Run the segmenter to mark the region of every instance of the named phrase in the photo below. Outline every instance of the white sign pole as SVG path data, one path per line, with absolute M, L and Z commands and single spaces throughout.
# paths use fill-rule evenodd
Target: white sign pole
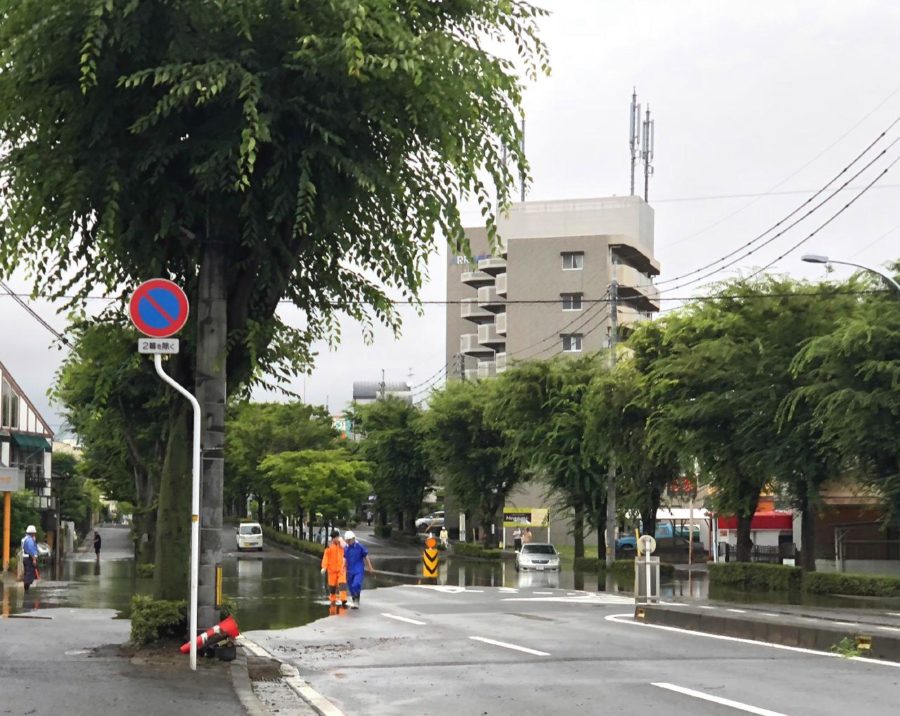
M 201 408 L 194 395 L 163 371 L 160 354 L 156 353 L 153 357 L 156 371 L 162 380 L 171 386 L 192 404 L 194 415 L 193 427 L 191 525 L 191 554 L 190 577 L 189 622 L 190 656 L 190 668 L 196 671 L 197 655 L 196 639 L 197 635 L 197 609 L 199 554 L 199 530 L 201 447 Z

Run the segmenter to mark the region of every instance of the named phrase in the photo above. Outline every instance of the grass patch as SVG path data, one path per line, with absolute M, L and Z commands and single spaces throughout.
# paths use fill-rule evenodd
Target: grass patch
M 262 526 L 263 532 L 265 538 L 279 545 L 284 546 L 303 553 L 318 557 L 322 557 L 325 551 L 325 547 L 318 543 L 307 540 L 299 539 L 291 535 L 287 534 L 266 526 Z
M 711 586 L 724 587 L 746 591 L 798 591 L 801 587 L 803 579 L 803 573 L 800 568 L 783 565 L 735 562 L 736 563 L 709 563 L 709 577 Z
M 154 574 L 155 568 L 155 564 L 151 563 L 147 563 L 143 564 L 136 564 L 136 575 L 140 578 L 152 578 Z
M 900 596 L 900 578 L 896 577 L 859 574 L 851 573 L 832 573 L 810 572 L 803 575 L 803 587 L 806 592 L 816 594 L 831 594 L 880 597 L 895 597 Z

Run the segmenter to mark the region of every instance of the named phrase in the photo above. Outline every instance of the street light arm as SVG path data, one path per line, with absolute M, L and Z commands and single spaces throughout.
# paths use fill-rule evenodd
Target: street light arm
M 827 263 L 846 265 L 864 270 L 865 271 L 878 275 L 888 283 L 900 294 L 900 284 L 896 280 L 884 273 L 870 267 L 855 263 L 841 260 L 837 260 L 829 258 Z

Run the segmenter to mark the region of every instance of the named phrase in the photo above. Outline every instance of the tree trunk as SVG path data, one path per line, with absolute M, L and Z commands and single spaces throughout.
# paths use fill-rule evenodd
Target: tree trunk
M 642 534 L 655 536 L 656 526 L 656 517 L 659 507 L 661 499 L 661 495 L 659 487 L 655 485 L 650 489 L 650 503 L 645 510 L 641 512 Z
M 815 511 L 811 508 L 807 488 L 804 482 L 801 489 L 800 503 L 801 521 L 801 568 L 805 571 L 813 572 L 816 571 L 815 516 Z
M 751 525 L 754 512 L 749 515 L 739 514 L 737 517 L 737 562 L 750 562 L 753 544 L 750 536 L 751 532 Z
M 157 520 L 157 537 L 155 545 L 154 594 L 155 599 L 184 600 L 188 593 L 188 572 L 190 548 L 191 444 L 191 431 L 192 411 L 186 401 L 180 401 L 173 415 L 161 474 Z
M 216 567 L 223 559 L 221 532 L 223 520 L 225 410 L 226 399 L 227 311 L 223 244 L 217 240 L 207 239 L 204 243 L 203 254 L 199 275 L 199 293 L 197 327 L 196 395 L 201 407 L 202 423 L 201 443 L 202 457 L 198 607 L 198 628 L 204 630 L 219 622 L 219 611 L 216 605 Z
M 583 558 L 585 553 L 584 528 L 584 519 L 585 517 L 583 504 L 578 503 L 573 506 L 574 512 L 572 525 L 573 527 L 574 555 L 575 559 Z

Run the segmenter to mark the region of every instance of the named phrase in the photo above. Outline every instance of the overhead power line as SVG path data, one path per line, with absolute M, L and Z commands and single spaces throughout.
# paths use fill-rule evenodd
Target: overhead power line
M 0 280 L 0 287 L 31 316 L 63 344 L 67 346 L 71 346 L 69 340 L 55 329 L 44 319 L 26 303 L 21 295 L 17 294 L 4 282 Z
M 658 282 L 658 286 L 674 283 L 693 275 L 704 271 L 726 261 L 742 251 L 759 242 L 772 232 L 776 230 L 800 212 L 822 194 L 826 192 L 839 178 L 845 174 L 873 148 L 900 119 L 899 115 L 890 126 L 885 130 L 849 163 L 844 167 L 821 188 L 792 211 L 764 231 L 732 251 L 713 261 L 680 275 Z M 814 206 L 799 218 L 761 244 L 758 248 L 767 245 L 807 218 L 836 196 L 842 190 L 869 168 L 900 140 L 896 139 L 880 152 L 838 188 L 830 193 L 826 198 Z M 720 267 L 726 268 L 734 263 Z

